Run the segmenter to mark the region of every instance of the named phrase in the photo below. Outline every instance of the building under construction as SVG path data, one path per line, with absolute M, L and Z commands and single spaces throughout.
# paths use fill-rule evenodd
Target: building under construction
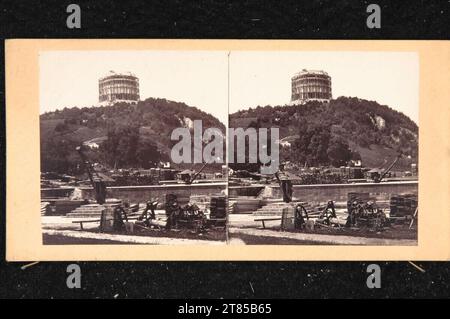
M 302 71 L 294 75 L 291 80 L 292 84 L 291 104 L 303 104 L 309 101 L 329 102 L 332 97 L 332 93 L 331 78 L 326 72 L 318 70 L 309 70 L 303 69 Z
M 118 102 L 137 103 L 140 97 L 139 94 L 139 80 L 134 74 L 128 73 L 116 73 L 112 71 L 107 75 L 99 79 L 99 100 L 100 104 L 106 105 Z

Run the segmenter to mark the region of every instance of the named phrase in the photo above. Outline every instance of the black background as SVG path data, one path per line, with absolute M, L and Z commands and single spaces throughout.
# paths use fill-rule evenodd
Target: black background
M 450 32 L 450 1 L 444 1 L 197 1 L 2 1 L 0 3 L 0 35 L 1 39 L 16 38 L 156 38 L 247 39 L 423 39 L 448 40 Z M 449 297 L 450 267 L 445 262 L 416 262 L 425 272 L 420 271 L 408 262 L 377 262 L 382 268 L 382 289 L 368 289 L 366 285 L 366 267 L 372 262 L 79 262 L 82 273 L 82 288 L 70 290 L 66 286 L 66 268 L 69 262 L 43 262 L 22 270 L 23 263 L 6 263 L 5 258 L 5 120 L 4 108 L 0 106 L 0 149 L 2 156 L 0 167 L 2 174 L 0 199 L 2 236 L 0 242 L 2 260 L 0 264 L 0 298 L 114 298 L 139 297 L 166 298 L 410 298 Z M 66 8 L 71 2 L 81 5 L 81 29 L 67 29 L 66 24 Z M 371 2 L 381 6 L 381 29 L 367 29 L 366 24 L 366 8 Z M 4 102 L 4 45 L 0 49 L 0 101 Z

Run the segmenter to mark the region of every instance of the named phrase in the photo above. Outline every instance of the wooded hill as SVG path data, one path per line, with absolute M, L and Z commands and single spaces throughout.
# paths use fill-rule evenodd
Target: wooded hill
M 134 105 L 119 103 L 111 106 L 103 107 L 66 108 L 40 115 L 41 171 L 49 171 L 61 173 L 75 174 L 80 173 L 80 160 L 75 150 L 78 145 L 89 143 L 99 145 L 99 149 L 85 147 L 91 159 L 108 167 L 124 168 L 131 167 L 138 167 L 147 168 L 155 166 L 159 161 L 169 161 L 171 147 L 176 142 L 170 140 L 172 130 L 179 127 L 189 127 L 194 120 L 202 120 L 203 128 L 214 127 L 225 133 L 224 124 L 210 114 L 204 112 L 197 108 L 185 104 L 164 99 L 149 98 Z
M 370 167 L 382 167 L 388 165 L 400 153 L 401 158 L 396 166 L 398 168 L 409 169 L 411 163 L 417 163 L 418 157 L 418 125 L 407 116 L 385 105 L 381 105 L 376 102 L 352 97 L 340 97 L 327 103 L 309 102 L 304 105 L 289 106 L 269 106 L 252 108 L 234 113 L 230 115 L 230 127 L 278 127 L 280 132 L 280 141 L 286 146 L 281 150 L 282 159 L 292 161 L 301 165 L 316 166 L 339 166 L 344 165 L 351 159 L 362 159 L 363 166 Z

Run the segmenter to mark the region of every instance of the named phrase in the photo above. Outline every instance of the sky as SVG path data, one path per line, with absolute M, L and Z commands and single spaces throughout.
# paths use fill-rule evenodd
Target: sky
M 342 51 L 338 52 L 326 51 L 319 52 L 273 51 L 232 51 L 230 58 L 230 113 L 251 107 L 270 105 L 283 105 L 290 102 L 291 94 L 291 77 L 303 69 L 322 70 L 328 73 L 332 79 L 332 97 L 348 96 L 371 100 L 388 106 L 407 115 L 418 124 L 419 100 L 419 60 L 416 52 L 366 52 Z
M 96 105 L 98 101 L 98 79 L 110 71 L 134 73 L 139 79 L 141 100 L 151 97 L 162 98 L 179 102 L 183 102 L 190 106 L 194 106 L 213 115 L 226 125 L 228 118 L 228 73 L 227 52 L 221 51 L 57 51 L 40 52 L 40 113 L 73 106 L 83 107 Z
M 141 100 L 151 97 L 162 98 L 185 103 L 190 106 L 194 106 L 213 115 L 226 125 L 228 120 L 228 64 L 226 51 L 42 51 L 40 55 L 40 113 L 75 106 L 81 107 L 96 105 L 98 101 L 98 79 L 110 71 L 134 73 L 139 79 Z M 251 107 L 270 105 L 284 105 L 290 102 L 292 76 L 303 69 L 316 69 L 326 71 L 332 78 L 332 97 L 349 96 L 376 101 L 402 112 L 418 123 L 419 62 L 417 52 L 364 52 L 342 51 L 338 52 L 326 51 L 319 52 L 305 51 L 232 51 L 230 55 L 230 113 Z

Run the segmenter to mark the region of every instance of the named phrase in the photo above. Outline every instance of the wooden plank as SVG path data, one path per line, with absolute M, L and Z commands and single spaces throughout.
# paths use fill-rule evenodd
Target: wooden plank
M 254 219 L 254 221 L 273 221 L 280 220 L 283 218 L 256 218 L 258 219 Z

